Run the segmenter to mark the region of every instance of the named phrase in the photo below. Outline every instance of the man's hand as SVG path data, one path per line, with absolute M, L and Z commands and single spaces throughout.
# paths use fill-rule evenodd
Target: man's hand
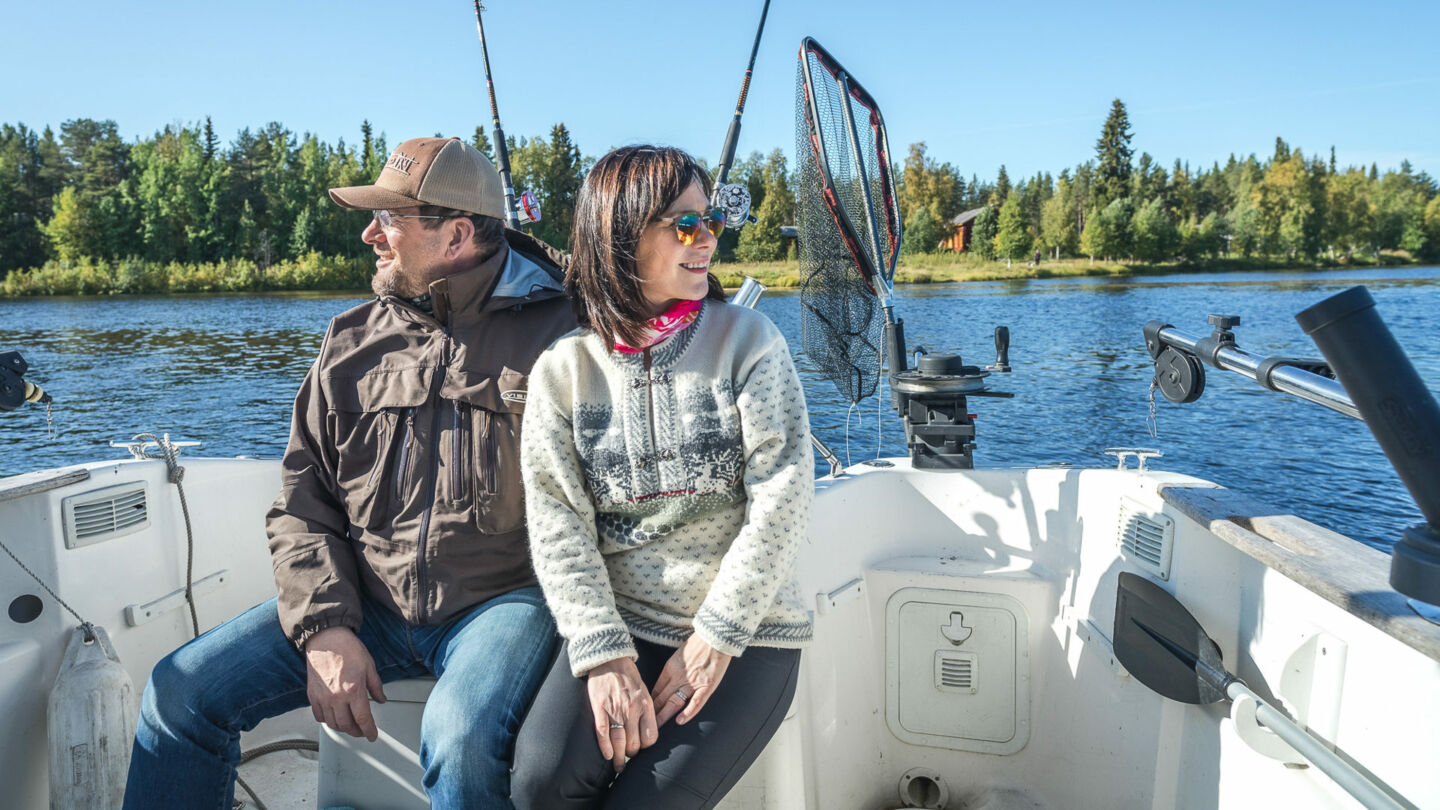
M 382 703 L 386 701 L 379 676 L 368 650 L 351 629 L 344 627 L 330 627 L 316 634 L 305 643 L 305 655 L 307 662 L 307 695 L 315 719 L 335 730 L 374 742 L 379 735 L 369 704 L 370 698 Z
M 693 633 L 666 663 L 651 693 L 653 704 L 659 707 L 657 721 L 661 727 L 674 716 L 681 726 L 690 721 L 703 707 L 718 687 L 726 672 L 731 656 L 716 650 L 697 635 Z
M 587 673 L 587 690 L 594 720 L 594 729 L 601 755 L 610 760 L 617 774 L 623 770 L 626 759 L 658 740 L 654 708 L 634 661 L 628 658 L 621 658 L 599 665 Z

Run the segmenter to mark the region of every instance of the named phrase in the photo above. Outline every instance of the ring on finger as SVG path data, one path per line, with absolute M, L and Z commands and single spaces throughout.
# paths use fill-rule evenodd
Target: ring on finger
M 690 695 L 682 688 L 677 688 L 674 693 L 674 694 L 680 698 L 682 702 L 686 702 L 690 699 Z
M 612 730 L 621 729 L 625 729 L 625 724 L 621 723 L 611 722 L 608 727 Z

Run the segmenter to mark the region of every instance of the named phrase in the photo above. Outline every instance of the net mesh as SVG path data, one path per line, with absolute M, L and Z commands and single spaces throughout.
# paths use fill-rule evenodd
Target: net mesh
M 806 354 L 852 404 L 875 394 L 883 361 L 882 341 L 884 316 L 878 300 L 859 269 L 851 248 L 865 252 L 880 272 L 892 271 L 888 255 L 898 232 L 882 223 L 877 228 L 881 253 L 877 257 L 860 172 L 873 182 L 870 194 L 875 214 L 884 224 L 883 188 L 873 180 L 881 176 L 878 131 L 869 110 L 850 97 L 861 150 L 854 150 L 841 107 L 847 103 L 832 73 L 815 52 L 805 49 L 800 57 L 808 62 L 813 83 L 806 88 L 804 62 L 797 68 L 796 97 L 797 225 L 801 273 L 802 343 Z M 858 244 L 850 245 L 826 200 L 823 172 L 816 155 L 817 140 L 824 153 L 836 193 L 836 201 L 852 225 Z M 807 92 L 813 92 L 817 117 L 812 121 Z

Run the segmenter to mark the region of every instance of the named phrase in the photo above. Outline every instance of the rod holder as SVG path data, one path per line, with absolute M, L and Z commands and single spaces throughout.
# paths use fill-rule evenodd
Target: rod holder
M 1376 310 L 1374 300 L 1365 287 L 1357 286 L 1324 300 L 1298 313 L 1295 319 L 1316 344 L 1415 501 L 1428 524 L 1407 530 L 1393 549 L 1390 584 L 1400 593 L 1431 604 L 1440 604 L 1440 490 L 1440 406 Z

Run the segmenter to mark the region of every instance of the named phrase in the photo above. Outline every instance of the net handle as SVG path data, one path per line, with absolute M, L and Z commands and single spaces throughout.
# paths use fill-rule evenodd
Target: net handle
M 852 153 L 856 156 L 857 166 L 866 216 L 868 220 L 869 232 L 877 263 L 885 259 L 872 198 L 869 179 L 860 154 L 860 142 L 853 111 L 849 102 L 851 83 L 847 73 L 843 70 L 835 77 L 845 101 L 842 105 L 842 114 L 850 140 Z M 876 290 L 877 295 L 881 300 L 882 306 L 888 309 L 891 289 L 887 278 L 882 273 L 878 279 L 881 288 Z M 886 170 L 882 163 L 881 170 L 882 175 Z
M 813 38 L 807 37 L 802 40 L 799 54 L 805 95 L 807 129 L 822 181 L 824 199 L 867 285 L 889 312 L 891 285 L 903 233 L 898 226 L 898 210 L 890 177 L 888 138 L 879 108 L 873 97 Z M 840 86 L 842 97 L 842 114 L 847 123 L 852 149 L 858 157 L 858 131 L 848 100 L 853 97 L 870 111 L 869 123 L 876 136 L 882 197 L 885 203 L 886 229 L 891 238 L 891 252 L 884 256 L 879 246 L 877 224 L 864 166 L 856 166 L 864 185 L 867 214 L 870 218 L 874 255 L 860 246 L 857 231 L 848 214 L 838 202 L 838 191 L 818 127 L 819 113 L 814 77 L 807 54 L 812 52 L 822 67 Z

